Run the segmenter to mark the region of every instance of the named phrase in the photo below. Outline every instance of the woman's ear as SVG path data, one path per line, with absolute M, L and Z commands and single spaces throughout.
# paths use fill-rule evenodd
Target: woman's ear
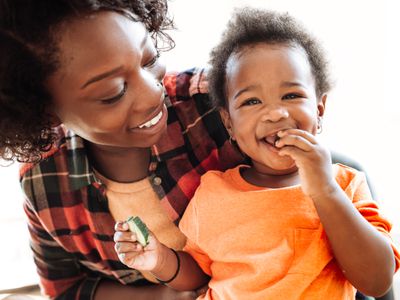
M 57 115 L 53 110 L 48 110 L 47 113 L 47 115 L 49 119 L 51 126 L 52 127 L 56 127 L 62 124 L 62 122 Z
M 225 127 L 227 130 L 229 134 L 233 140 L 235 139 L 233 133 L 232 127 L 231 125 L 231 121 L 229 113 L 225 108 L 221 108 L 219 111 L 220 115 Z

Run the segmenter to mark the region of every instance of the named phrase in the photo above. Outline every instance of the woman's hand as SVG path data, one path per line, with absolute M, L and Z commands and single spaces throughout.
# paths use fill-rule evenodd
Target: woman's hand
M 126 222 L 117 222 L 115 226 L 115 231 L 114 237 L 115 245 L 115 249 L 121 262 L 131 268 L 144 271 L 152 271 L 157 268 L 159 268 L 163 258 L 165 257 L 165 251 L 169 250 L 166 246 L 159 242 L 152 232 L 149 231 L 148 244 L 144 247 L 139 243 L 135 233 L 130 231 Z
M 289 129 L 277 133 L 280 139 L 276 142 L 275 147 L 280 148 L 279 155 L 285 156 L 285 155 L 289 156 L 294 160 L 299 172 L 300 179 L 303 192 L 314 200 L 318 199 L 334 192 L 338 187 L 333 175 L 332 168 L 331 158 L 329 150 L 318 143 L 316 137 L 307 131 L 296 129 Z

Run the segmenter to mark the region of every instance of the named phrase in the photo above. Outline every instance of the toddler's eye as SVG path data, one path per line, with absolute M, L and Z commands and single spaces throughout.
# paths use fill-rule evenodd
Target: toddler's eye
M 283 100 L 288 100 L 300 98 L 302 98 L 304 97 L 298 94 L 292 93 L 289 94 L 287 94 L 282 97 Z
M 102 104 L 112 104 L 118 101 L 125 95 L 127 88 L 127 84 L 125 81 L 122 89 L 117 95 L 110 98 L 100 100 Z
M 251 98 L 246 100 L 241 104 L 245 106 L 260 104 L 262 102 L 259 99 L 255 98 Z

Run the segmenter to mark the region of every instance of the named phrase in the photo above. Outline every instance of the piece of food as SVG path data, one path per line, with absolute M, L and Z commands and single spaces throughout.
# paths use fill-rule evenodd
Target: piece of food
M 131 216 L 126 221 L 129 227 L 130 231 L 135 233 L 138 241 L 144 248 L 148 243 L 149 232 L 147 227 L 138 216 L 134 216 L 136 217 Z

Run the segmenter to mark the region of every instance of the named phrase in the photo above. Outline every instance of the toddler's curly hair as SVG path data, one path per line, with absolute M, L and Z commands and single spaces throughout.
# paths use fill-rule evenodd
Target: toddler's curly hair
M 222 36 L 220 43 L 211 51 L 210 58 L 210 63 L 211 67 L 208 74 L 210 96 L 214 105 L 219 108 L 226 107 L 227 102 L 226 95 L 226 69 L 228 60 L 232 55 L 240 52 L 245 48 L 258 43 L 275 44 L 279 44 L 297 47 L 301 47 L 305 52 L 311 67 L 312 73 L 315 79 L 317 96 L 320 96 L 330 90 L 331 84 L 328 68 L 328 63 L 323 50 L 320 44 L 303 26 L 287 13 L 280 13 L 273 11 L 244 7 L 246 8 L 237 9 Z

